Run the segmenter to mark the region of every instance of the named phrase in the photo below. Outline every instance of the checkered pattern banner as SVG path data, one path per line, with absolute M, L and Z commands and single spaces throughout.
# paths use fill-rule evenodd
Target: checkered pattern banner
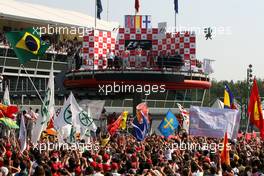
M 111 51 L 115 49 L 116 38 L 116 34 L 110 31 L 106 31 L 94 30 L 94 31 L 83 37 L 83 65 L 85 65 L 88 67 L 93 68 L 93 63 L 95 69 L 103 69 L 107 67 L 107 54 Z
M 182 32 L 174 34 L 167 33 L 166 35 L 159 34 L 158 28 L 152 28 L 148 29 L 142 28 L 137 29 L 133 28 L 119 28 L 117 33 L 107 31 L 102 31 L 96 30 L 83 38 L 83 51 L 84 65 L 93 67 L 93 56 L 94 58 L 94 69 L 103 69 L 107 67 L 107 56 L 110 51 L 114 51 L 116 55 L 120 56 L 128 66 L 133 67 L 137 67 L 137 59 L 140 59 L 141 67 L 148 67 L 153 62 L 153 58 L 157 56 L 172 55 L 179 54 L 186 60 L 196 60 L 196 37 L 194 33 L 188 32 Z M 152 42 L 152 50 L 134 50 L 126 51 L 125 44 L 126 40 L 148 40 Z

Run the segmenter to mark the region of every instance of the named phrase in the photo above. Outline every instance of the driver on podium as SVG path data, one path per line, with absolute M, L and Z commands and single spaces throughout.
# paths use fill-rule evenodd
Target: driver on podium
M 136 56 L 137 54 L 136 59 L 136 68 L 141 68 L 141 58 L 142 50 L 139 45 L 138 48 L 136 50 Z

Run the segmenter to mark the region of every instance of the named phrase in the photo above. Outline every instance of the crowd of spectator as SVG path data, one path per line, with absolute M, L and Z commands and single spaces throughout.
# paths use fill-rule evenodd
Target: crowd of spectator
M 106 135 L 99 131 L 94 138 L 92 136 L 88 145 L 96 147 L 91 147 L 81 150 L 79 148 L 71 149 L 66 149 L 62 147 L 49 150 L 49 148 L 44 149 L 39 147 L 41 145 L 33 146 L 29 137 L 27 148 L 22 152 L 19 146 L 18 133 L 17 131 L 10 131 L 8 135 L 0 135 L 0 175 L 3 176 L 24 176 L 28 175 L 39 176 L 104 176 L 167 176 L 257 176 L 262 176 L 264 171 L 264 142 L 260 140 L 257 136 L 247 139 L 240 135 L 238 139 L 229 141 L 231 147 L 229 152 L 230 158 L 230 165 L 223 164 L 221 161 L 220 152 L 217 147 L 224 140 L 212 138 L 189 136 L 186 132 L 182 131 L 167 139 L 154 133 L 147 136 L 144 141 L 138 142 L 132 135 L 127 132 L 119 132 L 112 136 L 106 145 L 102 145 L 102 141 Z M 32 124 L 38 116 L 30 108 L 28 112 L 24 110 L 22 113 L 26 118 L 26 125 L 29 135 Z M 43 137 L 38 144 L 46 144 L 48 142 L 57 143 L 56 138 L 49 136 Z M 76 142 L 80 144 L 85 143 L 83 139 L 78 138 Z M 204 147 L 187 147 L 187 144 L 195 146 L 199 145 Z M 114 119 L 115 114 L 111 114 L 109 118 Z M 20 116 L 18 115 L 16 121 L 20 122 Z M 74 143 L 68 143 L 70 146 Z M 206 145 L 212 147 L 205 147 Z

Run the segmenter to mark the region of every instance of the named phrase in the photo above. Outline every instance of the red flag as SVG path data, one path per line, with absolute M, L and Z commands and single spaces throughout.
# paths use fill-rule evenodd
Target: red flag
M 221 163 L 223 164 L 230 165 L 230 161 L 229 150 L 227 148 L 228 141 L 227 132 L 225 132 L 224 140 L 223 142 L 224 148 L 221 152 L 221 156 L 220 154 L 221 159 Z
M 259 129 L 261 138 L 264 138 L 264 133 L 263 116 L 261 104 L 258 88 L 257 82 L 256 79 L 254 79 L 253 84 L 251 91 L 250 98 L 248 106 L 248 115 L 252 124 L 253 124 Z
M 114 135 L 119 128 L 121 124 L 123 118 L 122 113 L 115 122 L 109 125 L 108 126 L 107 128 L 109 133 L 110 133 L 111 136 Z
M 49 129 L 54 128 L 54 117 L 53 115 L 48 123 L 47 128 L 45 129 Z
M 11 105 L 7 106 L 0 103 L 0 117 L 3 117 L 14 118 L 16 113 L 18 113 L 19 110 L 17 106 L 13 105 Z
M 140 4 L 139 0 L 135 0 L 135 8 L 137 14 L 139 12 Z

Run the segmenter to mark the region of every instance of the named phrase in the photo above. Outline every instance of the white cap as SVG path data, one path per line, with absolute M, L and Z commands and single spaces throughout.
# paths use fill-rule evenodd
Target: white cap
M 1 169 L 0 169 L 3 175 L 6 176 L 8 175 L 8 171 L 9 172 L 7 167 L 1 167 Z

